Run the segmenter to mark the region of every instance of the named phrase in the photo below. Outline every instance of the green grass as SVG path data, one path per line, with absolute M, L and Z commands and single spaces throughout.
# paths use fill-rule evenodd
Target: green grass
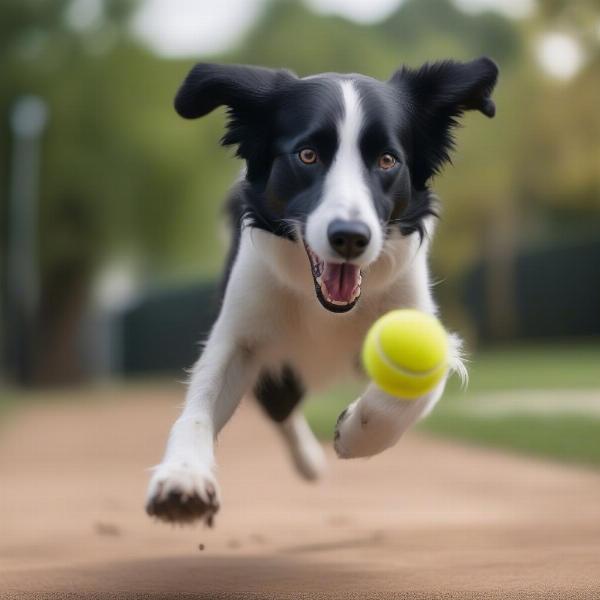
M 593 343 L 581 344 L 508 347 L 504 349 L 483 352 L 470 358 L 468 364 L 470 379 L 468 389 L 469 393 L 523 389 L 579 389 L 600 388 L 600 339 Z M 455 378 L 449 385 L 448 391 L 454 395 L 461 392 Z
M 600 419 L 597 414 L 551 413 L 520 411 L 516 413 L 475 411 L 477 397 L 494 392 L 518 395 L 522 390 L 597 390 L 600 404 L 600 342 L 587 344 L 523 346 L 484 352 L 472 357 L 469 362 L 470 384 L 464 391 L 455 377 L 450 381 L 445 395 L 429 418 L 418 426 L 422 429 L 441 436 L 460 439 L 472 443 L 600 467 Z M 314 398 L 306 405 L 306 414 L 317 435 L 324 439 L 330 438 L 338 415 L 360 392 L 361 386 L 346 385 Z
M 472 416 L 458 411 L 454 412 L 443 409 L 434 413 L 422 426 L 425 430 L 444 437 L 461 439 L 470 443 L 505 449 L 542 457 L 549 457 L 562 461 L 578 463 L 600 468 L 600 419 L 582 415 L 567 414 L 558 415 L 516 414 L 486 418 Z

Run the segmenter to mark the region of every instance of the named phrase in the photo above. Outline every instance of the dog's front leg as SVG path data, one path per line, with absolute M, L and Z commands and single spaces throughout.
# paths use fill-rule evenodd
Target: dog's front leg
M 219 493 L 214 471 L 215 467 L 213 446 L 215 437 L 231 416 L 251 381 L 254 370 L 252 349 L 233 338 L 230 320 L 223 313 L 215 325 L 202 356 L 193 369 L 183 411 L 172 428 L 163 460 L 154 470 L 149 486 L 146 509 L 149 514 L 170 522 L 190 522 L 200 518 L 210 525 L 219 507 Z
M 354 458 L 371 456 L 379 453 L 394 445 L 411 426 L 434 405 L 442 394 L 445 384 L 445 380 L 431 392 L 416 399 L 403 399 L 392 396 L 373 384 L 369 385 L 362 396 L 345 409 L 340 415 L 335 428 L 334 445 L 336 452 L 340 458 Z
M 367 388 L 364 394 L 341 413 L 337 421 L 334 437 L 334 446 L 339 458 L 354 458 L 371 456 L 379 453 L 394 445 L 406 431 L 422 417 L 430 412 L 442 395 L 447 381 L 446 377 L 430 392 L 416 399 L 403 399 L 388 394 L 372 383 Z M 468 377 L 461 358 L 461 341 L 457 336 L 450 335 L 450 347 L 451 351 L 450 370 L 458 373 L 463 381 Z

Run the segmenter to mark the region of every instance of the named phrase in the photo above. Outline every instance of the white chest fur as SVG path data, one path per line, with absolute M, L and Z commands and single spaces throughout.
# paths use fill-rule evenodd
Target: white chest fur
M 388 241 L 383 253 L 364 275 L 361 297 L 356 307 L 348 313 L 336 314 L 325 310 L 317 300 L 308 259 L 302 245 L 259 230 L 246 228 L 242 233 L 241 243 L 226 293 L 223 315 L 228 315 L 230 333 L 255 351 L 256 359 L 264 366 L 288 363 L 298 372 L 307 388 L 315 389 L 337 378 L 356 375 L 360 348 L 366 332 L 377 317 L 394 308 L 414 307 L 430 312 L 435 311 L 429 290 L 426 260 L 427 243 L 420 244 L 416 235 L 407 238 L 399 236 Z

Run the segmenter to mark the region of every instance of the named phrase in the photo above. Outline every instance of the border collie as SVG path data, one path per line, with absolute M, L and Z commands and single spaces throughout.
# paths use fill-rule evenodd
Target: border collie
M 220 505 L 213 448 L 216 435 L 228 421 L 244 394 L 251 393 L 281 430 L 297 470 L 307 479 L 316 479 L 324 468 L 324 454 L 301 413 L 300 404 L 307 391 L 360 371 L 358 355 L 366 331 L 377 318 L 393 308 L 411 307 L 435 314 L 426 259 L 436 213 L 436 200 L 428 184 L 448 159 L 453 145 L 452 130 L 465 110 L 476 110 L 491 118 L 496 111 L 491 96 L 499 72 L 494 62 L 485 57 L 466 63 L 447 61 L 426 64 L 419 69 L 401 68 L 386 82 L 358 74 L 322 74 L 301 78 L 288 71 L 236 65 L 198 64 L 191 70 L 176 96 L 175 107 L 180 116 L 193 120 L 225 105 L 229 119 L 222 144 L 235 146 L 246 166 L 241 180 L 234 186 L 228 206 L 234 235 L 225 273 L 220 315 L 191 374 L 185 408 L 173 426 L 162 462 L 153 471 L 146 504 L 147 513 L 169 522 L 201 520 L 210 525 Z M 431 392 L 416 400 L 397 400 L 372 384 L 339 416 L 334 435 L 336 453 L 340 458 L 368 457 L 391 447 L 411 425 L 430 411 L 443 393 L 445 380 Z M 464 376 L 459 339 L 453 335 L 451 369 Z

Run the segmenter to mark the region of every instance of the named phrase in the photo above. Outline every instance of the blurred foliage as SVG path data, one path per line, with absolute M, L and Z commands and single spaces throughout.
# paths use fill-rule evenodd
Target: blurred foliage
M 193 61 L 162 60 L 132 39 L 128 25 L 136 1 L 105 0 L 100 17 L 84 27 L 68 25 L 69 0 L 3 0 L 0 6 L 0 110 L 2 129 L 0 136 L 0 214 L 5 215 L 10 139 L 6 125 L 9 108 L 20 94 L 36 93 L 48 100 L 51 121 L 44 142 L 39 253 L 42 267 L 43 300 L 50 313 L 59 313 L 73 287 L 85 289 L 98 266 L 116 256 L 133 256 L 151 277 L 208 275 L 216 273 L 224 255 L 217 220 L 223 195 L 240 165 L 217 145 L 224 124 L 221 110 L 199 123 L 183 122 L 171 108 L 174 93 Z M 480 253 L 496 217 L 506 211 L 512 215 L 516 239 L 536 239 L 564 233 L 565 222 L 574 230 L 597 228 L 600 212 L 599 110 L 600 64 L 596 47 L 581 72 L 569 82 L 556 82 L 541 73 L 533 58 L 532 43 L 537 34 L 561 24 L 584 37 L 581 10 L 592 16 L 597 29 L 600 2 L 541 1 L 541 10 L 529 20 L 515 22 L 492 12 L 465 15 L 448 0 L 407 0 L 384 22 L 366 27 L 334 16 L 317 16 L 296 0 L 272 0 L 261 20 L 234 51 L 211 59 L 289 67 L 302 75 L 322 71 L 362 72 L 386 79 L 402 62 L 415 66 L 426 60 L 451 57 L 466 59 L 487 53 L 500 63 L 501 77 L 497 92 L 498 118 L 489 122 L 477 114 L 467 115 L 458 135 L 453 167 L 434 183 L 444 201 L 443 218 L 433 255 L 436 272 L 453 279 Z
M 597 55 L 600 50 L 600 37 L 598 32 L 600 13 L 600 0 L 538 0 L 539 16 L 544 27 L 568 32 L 577 36 L 580 41 L 584 44 L 589 52 Z

